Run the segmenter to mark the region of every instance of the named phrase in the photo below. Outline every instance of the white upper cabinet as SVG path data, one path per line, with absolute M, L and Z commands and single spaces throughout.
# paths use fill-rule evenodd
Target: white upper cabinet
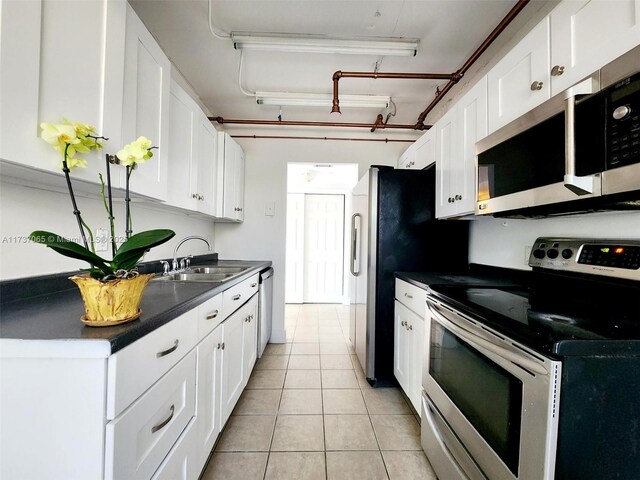
M 550 98 L 549 20 L 548 16 L 532 30 L 510 51 L 494 66 L 488 74 L 488 111 L 489 133 L 498 129 Z
M 198 160 L 198 173 L 195 182 L 196 191 L 199 196 L 199 200 L 198 211 L 211 216 L 215 215 L 216 200 L 215 189 L 216 191 L 217 163 L 217 145 L 218 137 L 217 132 L 205 114 L 200 111 L 198 117 L 198 140 L 197 144 Z
M 174 206 L 200 212 L 211 216 L 215 215 L 216 160 L 217 132 L 199 106 L 179 84 L 172 80 L 170 93 L 169 134 L 169 185 L 167 202 Z
M 72 177 L 99 184 L 98 173 L 105 173 L 105 152 L 114 153 L 121 147 L 120 136 L 122 117 L 122 83 L 124 64 L 124 38 L 127 3 L 123 0 L 90 2 L 18 1 L 2 2 L 2 16 L 0 70 L 2 74 L 1 101 L 2 105 L 0 158 L 11 162 L 46 171 L 62 173 L 58 166 L 62 157 L 40 138 L 40 122 L 61 123 L 62 119 L 94 125 L 98 134 L 108 137 L 104 150 L 77 155 L 88 160 L 88 167 L 74 169 Z M 112 183 L 115 188 L 119 186 L 117 168 Z
M 473 214 L 475 198 L 475 143 L 487 135 L 487 78 L 483 77 L 480 81 L 469 90 L 456 105 L 451 108 L 436 124 L 432 129 L 436 135 L 436 217 L 443 218 Z
M 167 198 L 169 143 L 170 62 L 155 40 L 131 7 L 127 4 L 125 51 L 124 86 L 124 97 L 122 121 L 122 143 L 130 143 L 142 135 L 150 139 L 158 149 L 153 151 L 154 155 L 151 160 L 137 166 L 135 173 L 135 180 L 132 184 L 132 191 L 143 195 L 162 200 Z M 121 180 L 122 184 L 125 174 L 123 170 Z
M 415 169 L 424 169 L 435 162 L 435 134 L 431 128 L 421 136 L 413 145 L 415 152 Z
M 170 91 L 170 106 L 169 123 L 170 127 L 169 140 L 169 176 L 171 180 L 167 200 L 171 205 L 192 210 L 197 210 L 198 202 L 196 191 L 192 188 L 192 179 L 197 179 L 197 137 L 197 106 L 190 96 L 174 81 L 172 81 Z
M 628 0 L 606 1 L 600 0 L 562 1 L 550 14 L 551 24 L 551 69 L 550 73 L 552 77 L 551 94 L 555 95 L 566 89 L 604 65 L 608 63 L 640 43 L 640 0 Z
M 218 166 L 216 216 L 222 220 L 239 221 L 244 221 L 244 177 L 245 157 L 242 148 L 225 132 L 218 133 Z
M 397 168 L 402 169 L 414 169 L 418 170 L 426 168 L 435 161 L 435 136 L 432 130 L 428 130 L 418 139 L 408 147 L 406 151 L 402 154 L 398 160 L 398 164 Z

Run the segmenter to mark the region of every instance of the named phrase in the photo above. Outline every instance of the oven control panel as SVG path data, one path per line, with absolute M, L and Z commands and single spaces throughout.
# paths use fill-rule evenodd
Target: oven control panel
M 544 237 L 536 239 L 529 258 L 529 266 L 535 267 L 614 277 L 640 281 L 640 240 L 612 240 L 552 238 Z

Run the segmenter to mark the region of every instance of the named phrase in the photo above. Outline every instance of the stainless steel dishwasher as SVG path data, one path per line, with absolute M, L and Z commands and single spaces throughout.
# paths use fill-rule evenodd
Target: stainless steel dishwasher
M 273 268 L 268 268 L 260 273 L 259 302 L 259 316 L 260 320 L 258 326 L 258 357 L 261 357 L 270 338 L 272 327 L 272 306 L 273 284 Z

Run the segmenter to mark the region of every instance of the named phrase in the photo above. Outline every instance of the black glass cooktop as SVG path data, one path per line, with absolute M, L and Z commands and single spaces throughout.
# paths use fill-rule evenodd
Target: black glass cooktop
M 621 354 L 640 355 L 640 290 L 624 290 L 624 295 L 613 287 L 604 289 L 588 289 L 574 288 L 569 284 L 565 284 L 565 288 L 558 291 L 551 291 L 540 288 L 526 287 L 478 287 L 454 285 L 441 286 L 437 285 L 430 287 L 431 291 L 446 302 L 470 315 L 508 337 L 542 353 L 561 355 L 608 355 Z

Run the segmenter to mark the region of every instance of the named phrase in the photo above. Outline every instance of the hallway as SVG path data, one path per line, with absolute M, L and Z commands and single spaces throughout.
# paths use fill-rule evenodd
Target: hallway
M 283 480 L 349 479 L 432 480 L 437 479 L 421 448 L 419 422 L 398 388 L 373 389 L 368 385 L 356 357 L 346 341 L 349 321 L 349 306 L 328 304 L 286 305 L 287 344 L 268 344 L 262 359 L 258 361 L 247 386 L 220 438 L 202 479 Z

